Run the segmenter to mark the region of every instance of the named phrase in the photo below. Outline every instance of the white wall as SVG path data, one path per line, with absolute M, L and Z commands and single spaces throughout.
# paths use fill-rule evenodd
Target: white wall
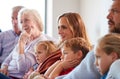
M 88 0 L 80 0 L 80 13 L 84 21 L 87 28 L 87 31 L 91 40 L 92 43 L 95 43 L 98 38 L 106 34 L 107 32 L 108 34 L 108 30 L 107 17 L 106 19 L 108 12 L 109 7 L 110 9 L 110 4 L 112 0 L 92 0 L 88 2 Z
M 12 27 L 11 18 L 12 8 L 16 6 L 19 6 L 20 5 L 25 7 L 28 8 L 36 9 L 40 14 L 42 18 L 43 22 L 44 20 L 45 13 L 44 9 L 45 11 L 44 7 L 45 5 L 44 4 L 44 0 L 35 0 L 37 1 L 33 0 L 3 0 L 0 5 L 0 11 L 1 9 L 0 18 L 0 28 L 3 32 L 4 31 L 14 28 Z
M 48 0 L 48 5 L 52 4 L 52 9 L 51 10 L 53 11 L 51 12 L 48 10 L 50 12 L 50 14 L 52 13 L 51 17 L 52 15 L 52 18 L 48 18 L 47 22 L 48 23 L 48 22 L 52 20 L 52 25 L 48 25 L 48 24 L 47 25 L 48 28 L 52 28 L 52 34 L 50 31 L 51 29 L 47 30 L 47 32 L 50 36 L 51 33 L 53 37 L 54 36 L 56 38 L 58 38 L 58 32 L 57 19 L 59 16 L 66 12 L 78 12 L 79 14 L 79 7 L 80 3 L 79 0 L 51 0 L 52 2 L 52 3 Z M 48 6 L 48 9 L 50 8 L 50 6 Z M 47 17 L 49 14 L 49 12 L 48 14 Z
M 52 19 L 51 17 L 52 23 L 52 33 L 51 33 L 53 37 L 54 37 L 58 38 L 58 34 L 56 33 L 58 33 L 57 26 L 57 20 L 58 16 L 59 16 L 64 13 L 67 12 L 79 12 L 83 19 L 87 29 L 88 34 L 92 43 L 94 44 L 99 37 L 104 35 L 106 34 L 108 30 L 107 27 L 108 27 L 107 25 L 107 21 L 106 17 L 108 12 L 109 4 L 113 1 L 111 0 L 52 0 Z

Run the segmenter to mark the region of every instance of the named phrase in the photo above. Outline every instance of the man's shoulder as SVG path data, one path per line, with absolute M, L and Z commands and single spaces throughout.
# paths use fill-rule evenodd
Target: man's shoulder
M 3 35 L 5 35 L 13 33 L 13 30 L 8 30 L 6 31 L 0 32 L 0 36 Z
M 6 30 L 8 31 L 0 32 L 0 40 L 5 40 L 3 39 L 11 38 L 14 34 L 13 30 Z

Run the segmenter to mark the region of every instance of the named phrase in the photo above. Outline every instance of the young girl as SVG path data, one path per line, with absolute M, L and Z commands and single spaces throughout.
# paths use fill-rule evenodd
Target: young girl
M 68 73 L 74 69 L 74 67 L 75 67 L 79 64 L 89 51 L 89 46 L 86 41 L 82 38 L 76 37 L 78 38 L 73 38 L 65 41 L 63 44 L 62 49 L 62 53 L 61 60 L 59 60 L 56 62 L 51 66 L 49 68 L 44 75 L 45 76 L 51 79 L 53 79 L 58 76 L 61 75 L 67 74 Z M 70 64 L 70 62 L 73 63 L 75 64 Z
M 96 67 L 97 65 L 98 70 L 102 76 L 101 79 L 119 79 L 119 77 L 117 76 L 115 76 L 112 74 L 111 73 L 110 71 L 113 70 L 114 67 L 117 67 L 119 68 L 114 72 L 112 72 L 112 73 L 119 72 L 115 74 L 118 75 L 118 73 L 120 77 L 120 69 L 117 64 L 116 65 L 116 66 L 115 65 L 116 61 L 119 65 L 120 67 L 120 59 L 118 62 L 118 60 L 120 57 L 120 34 L 108 34 L 106 35 L 100 39 L 99 40 L 96 46 L 95 47 L 95 51 L 94 55 L 95 53 L 95 59 L 96 57 L 95 62 Z
M 25 74 L 24 79 L 28 79 L 27 78 L 38 66 L 40 64 L 49 56 L 52 54 L 53 54 L 57 47 L 56 46 L 52 41 L 40 41 L 37 45 L 36 43 L 35 50 L 35 55 L 37 62 L 37 64 L 36 64 L 30 69 L 28 73 Z

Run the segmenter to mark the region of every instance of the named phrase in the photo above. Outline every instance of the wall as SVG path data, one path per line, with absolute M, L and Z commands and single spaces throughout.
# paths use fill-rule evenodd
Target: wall
M 47 26 L 50 28 L 52 28 L 52 33 L 51 31 L 52 36 L 58 38 L 58 34 L 56 33 L 58 33 L 57 26 L 57 20 L 58 16 L 59 16 L 64 13 L 66 12 L 70 12 L 70 11 L 74 12 L 78 12 L 82 17 L 85 23 L 87 30 L 89 36 L 92 43 L 94 44 L 99 37 L 105 35 L 107 32 L 108 30 L 106 15 L 107 17 L 109 5 L 112 1 L 113 0 L 52 0 L 52 9 L 51 13 L 52 11 L 51 15 L 52 13 L 51 17 L 52 15 L 51 19 L 52 21 L 51 25 L 52 23 L 51 27 Z M 49 31 L 48 34 L 50 34 Z
M 19 6 L 20 5 L 25 7 L 28 8 L 36 9 L 40 14 L 42 18 L 42 19 L 44 23 L 44 15 L 45 17 L 44 13 L 45 15 L 44 11 L 45 13 L 44 9 L 45 10 L 44 8 L 45 4 L 44 6 L 45 1 L 43 0 L 35 0 L 37 1 L 33 0 L 3 0 L 0 5 L 0 11 L 1 9 L 0 18 L 1 18 L 0 21 L 0 29 L 3 31 L 10 30 L 8 29 L 13 29 L 11 21 L 11 17 L 12 9 L 14 6 Z
M 88 3 L 88 0 L 80 0 L 80 13 L 84 21 L 87 28 L 87 31 L 92 43 L 94 44 L 97 40 L 98 38 L 106 34 L 107 32 L 108 34 L 108 30 L 107 17 L 106 19 L 108 12 L 109 7 L 110 9 L 110 5 L 112 1 L 113 0 L 90 0 Z
M 48 25 L 47 23 L 48 30 L 47 31 L 48 35 L 50 35 L 50 37 L 52 33 L 52 36 L 56 37 L 54 38 L 59 38 L 59 37 L 57 33 L 58 33 L 58 32 L 57 28 L 58 30 L 57 22 L 57 18 L 61 15 L 66 12 L 78 12 L 79 14 L 79 7 L 80 3 L 79 0 L 52 0 L 50 1 L 48 0 L 48 5 L 53 4 L 52 5 L 52 9 L 51 10 L 53 11 L 50 12 L 50 8 L 49 10 L 50 6 L 48 6 L 48 10 L 49 12 L 47 16 L 49 16 L 49 18 L 47 20 Z M 50 31 L 52 27 L 52 32 L 50 32 Z M 50 17 L 49 13 L 52 14 Z

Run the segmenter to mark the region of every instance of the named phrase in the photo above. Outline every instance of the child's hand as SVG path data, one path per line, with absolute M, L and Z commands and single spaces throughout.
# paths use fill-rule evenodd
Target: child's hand
M 34 71 L 31 67 L 30 70 L 26 73 L 25 74 L 23 77 L 23 79 L 28 79 L 28 76 Z
M 74 60 L 67 60 L 61 61 L 60 65 L 61 64 L 64 70 L 65 69 L 76 67 L 80 62 L 78 59 L 72 59 Z

